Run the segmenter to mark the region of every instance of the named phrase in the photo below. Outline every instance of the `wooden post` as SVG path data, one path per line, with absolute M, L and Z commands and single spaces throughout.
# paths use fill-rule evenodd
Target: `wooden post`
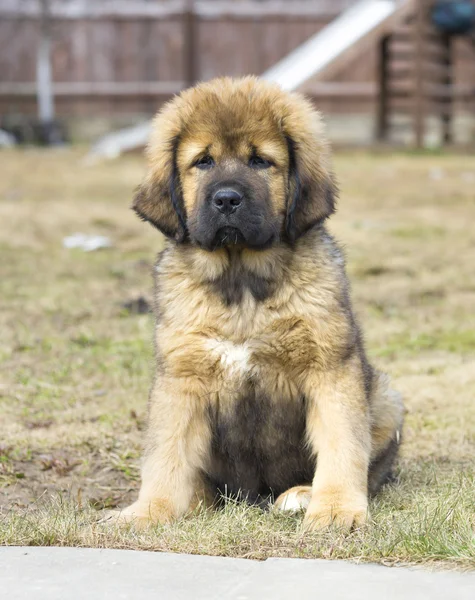
M 416 4 L 416 12 L 413 26 L 414 68 L 413 97 L 413 115 L 414 137 L 416 148 L 422 148 L 424 144 L 425 122 L 424 74 L 423 72 L 424 62 L 424 29 L 426 9 L 424 0 L 418 0 Z
M 441 102 L 443 106 L 441 114 L 442 128 L 442 138 L 443 144 L 451 144 L 453 140 L 453 132 L 452 128 L 453 114 L 453 89 L 452 66 L 452 41 L 450 35 L 445 35 L 443 41 L 443 42 L 446 53 L 445 59 L 443 63 L 446 68 L 446 74 L 443 81 L 443 85 L 446 86 L 447 92 L 447 96 L 443 97 Z
M 379 59 L 377 80 L 378 84 L 377 122 L 376 127 L 376 139 L 380 142 L 388 142 L 389 116 L 388 93 L 389 91 L 388 86 L 389 82 L 388 78 L 389 64 L 389 50 L 390 36 L 388 35 L 382 38 L 379 44 Z
M 195 84 L 198 78 L 198 57 L 197 38 L 196 15 L 194 8 L 194 0 L 187 0 L 186 7 L 183 17 L 184 52 L 184 78 L 188 86 L 191 86 Z

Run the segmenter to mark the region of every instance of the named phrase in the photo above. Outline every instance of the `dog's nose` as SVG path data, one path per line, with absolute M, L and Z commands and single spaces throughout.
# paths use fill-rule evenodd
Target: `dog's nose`
M 242 200 L 242 196 L 239 192 L 232 188 L 225 188 L 217 191 L 214 195 L 212 199 L 213 206 L 218 210 L 225 215 L 229 215 L 236 211 L 241 204 Z

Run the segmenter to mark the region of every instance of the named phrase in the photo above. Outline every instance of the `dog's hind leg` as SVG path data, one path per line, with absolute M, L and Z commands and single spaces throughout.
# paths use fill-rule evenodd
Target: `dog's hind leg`
M 208 479 L 204 476 L 199 477 L 196 486 L 194 494 L 192 498 L 188 512 L 192 513 L 216 507 L 217 501 L 217 495 L 216 491 L 213 491 L 212 487 L 207 480 Z
M 378 492 L 382 485 L 392 479 L 392 469 L 398 450 L 401 441 L 404 409 L 401 397 L 399 393 L 389 388 L 389 377 L 383 373 L 375 371 L 370 404 L 371 408 L 372 426 L 371 430 L 372 444 L 371 460 L 369 470 L 368 490 L 371 497 Z
M 310 484 L 306 486 L 297 486 L 293 487 L 279 495 L 274 504 L 273 509 L 276 510 L 295 512 L 303 510 L 306 510 L 310 502 L 312 494 L 312 488 Z

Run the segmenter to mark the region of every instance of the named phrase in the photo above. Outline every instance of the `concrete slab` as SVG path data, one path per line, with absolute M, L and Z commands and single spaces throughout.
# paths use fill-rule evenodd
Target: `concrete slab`
M 37 547 L 2 547 L 0 551 L 0 597 L 10 600 L 86 600 L 209 600 L 222 599 L 229 590 L 235 588 L 259 566 L 258 562 L 228 558 L 104 549 Z
M 270 558 L 252 573 L 247 582 L 242 584 L 233 600 L 249 600 L 269 598 L 289 599 L 298 598 L 329 598 L 338 600 L 475 600 L 475 573 L 433 572 L 427 570 L 396 567 L 391 568 L 372 564 L 356 564 L 343 561 L 288 559 Z
M 269 559 L 263 562 L 229 558 L 113 550 L 67 548 L 3 547 L 0 551 L 0 589 L 3 597 L 13 600 L 129 600 L 162 599 L 167 600 L 251 600 L 329 597 L 333 600 L 380 600 L 428 600 L 473 600 L 475 596 L 475 573 L 431 572 L 418 569 L 390 568 L 374 565 L 358 565 L 341 561 L 286 559 Z

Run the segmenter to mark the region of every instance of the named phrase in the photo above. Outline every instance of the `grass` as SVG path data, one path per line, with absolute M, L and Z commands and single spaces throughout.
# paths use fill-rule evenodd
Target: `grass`
M 303 536 L 300 529 L 301 515 L 287 516 L 229 503 L 222 512 L 197 514 L 172 525 L 140 532 L 100 524 L 101 509 L 127 505 L 137 494 L 141 442 L 149 383 L 152 375 L 152 320 L 148 314 L 136 314 L 125 305 L 140 296 L 151 297 L 151 265 L 163 242 L 158 234 L 137 219 L 128 208 L 133 190 L 143 175 L 143 161 L 132 155 L 114 162 L 85 167 L 80 149 L 53 151 L 2 151 L 0 158 L 0 399 L 0 544 L 99 546 L 260 558 L 271 556 L 342 558 L 391 564 L 409 563 L 465 569 L 475 568 L 475 269 L 475 204 L 466 173 L 475 173 L 472 156 L 338 154 L 335 166 L 343 188 L 340 208 L 329 227 L 345 245 L 356 310 L 363 324 L 372 361 L 389 372 L 405 399 L 407 410 L 404 442 L 398 467 L 398 481 L 372 502 L 370 525 L 346 535 L 337 531 Z M 89 253 L 62 248 L 62 238 L 77 231 L 110 236 L 113 248 Z M 436 180 L 429 175 L 435 168 L 444 175 Z
M 424 351 L 431 350 L 438 350 L 463 355 L 475 353 L 475 330 L 450 330 L 448 331 L 434 331 L 433 333 L 409 334 L 400 334 L 389 340 L 385 346 L 375 353 L 379 356 L 389 356 L 394 358 L 399 354 L 406 354 L 417 355 Z
M 4 530 L 5 544 L 66 545 L 112 547 L 234 556 L 257 559 L 278 556 L 307 558 L 314 557 L 352 559 L 363 561 L 373 560 L 387 564 L 423 562 L 433 564 L 439 562 L 465 568 L 475 560 L 475 550 L 473 542 L 473 523 L 463 518 L 471 507 L 474 478 L 455 477 L 449 481 L 438 482 L 436 475 L 429 481 L 431 503 L 426 489 L 413 487 L 410 481 L 386 491 L 373 505 L 373 523 L 367 527 L 349 534 L 333 531 L 321 534 L 303 535 L 299 530 L 299 517 L 275 513 L 265 513 L 258 509 L 230 503 L 221 511 L 208 514 L 198 514 L 166 527 L 155 527 L 145 532 L 138 532 L 131 528 L 112 529 L 97 522 L 97 512 L 76 502 L 59 497 L 47 503 L 40 502 L 35 508 L 35 514 L 25 517 L 17 515 L 9 520 Z

